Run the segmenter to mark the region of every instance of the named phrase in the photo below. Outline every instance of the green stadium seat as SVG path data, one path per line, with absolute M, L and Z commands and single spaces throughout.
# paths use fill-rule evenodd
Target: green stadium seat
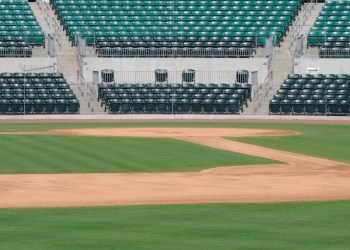
M 316 113 L 322 115 L 323 113 L 323 115 L 327 113 L 327 105 L 326 100 L 322 99 L 318 100 L 316 100 Z
M 147 98 L 149 99 L 145 99 L 144 102 L 144 111 L 147 113 L 152 113 L 156 112 L 156 100 L 152 98 L 153 99 Z
M 281 105 L 281 114 L 291 114 L 292 112 L 292 107 L 293 101 L 291 100 L 285 99 L 284 101 L 283 99 L 280 105 Z
M 327 104 L 327 109 L 329 110 L 327 110 L 329 114 L 336 114 L 334 115 L 340 114 L 339 102 L 340 104 L 339 100 L 331 99 L 333 100 L 329 100 Z
M 240 100 L 236 99 L 230 99 L 229 101 L 228 99 L 227 108 L 227 112 L 230 113 L 237 114 L 241 111 L 239 110 L 243 111 L 243 108 L 240 107 L 242 106 Z
M 179 105 L 179 109 L 181 113 L 187 113 L 191 112 L 191 99 L 182 99 L 178 102 L 180 102 Z
M 59 113 L 67 113 L 68 111 L 68 100 L 64 99 L 57 99 L 56 102 L 56 112 Z
M 10 101 L 7 99 L 0 99 L 0 113 L 3 114 L 8 114 L 10 111 Z
M 37 114 L 41 114 L 45 112 L 45 103 L 43 99 L 34 99 L 33 102 L 33 113 Z
M 167 113 L 169 110 L 169 103 L 168 99 L 162 98 L 157 100 L 156 109 L 158 113 Z
M 137 98 L 133 100 L 133 112 L 138 113 L 143 112 L 144 110 L 144 100 L 140 98 Z
M 228 99 L 226 98 L 224 99 L 217 99 L 215 103 L 215 112 L 218 113 L 226 113 L 227 111 L 227 103 Z
M 73 114 L 79 113 L 80 111 L 80 104 L 78 100 L 76 99 L 69 99 L 68 102 L 68 113 Z
M 121 103 L 120 111 L 123 113 L 130 113 L 132 109 L 133 106 L 132 101 L 131 99 L 121 99 L 122 105 Z
M 292 114 L 304 114 L 305 110 L 305 107 L 304 100 L 296 99 L 298 100 L 294 100 L 292 104 Z
M 201 99 L 193 99 L 191 105 L 191 111 L 195 113 L 203 113 L 203 107 L 202 105 L 204 100 L 200 98 Z
M 205 99 L 203 103 L 203 112 L 206 113 L 214 113 L 215 111 L 215 104 L 216 100 L 214 99 Z
M 29 114 L 33 113 L 34 105 L 33 99 L 25 99 L 24 102 L 22 102 L 24 112 L 27 114 Z
M 53 99 L 46 99 L 44 100 L 45 104 L 45 113 L 47 114 L 51 114 L 56 112 L 56 101 Z
M 16 99 L 11 99 L 10 102 L 9 106 L 10 108 L 9 110 L 11 114 L 18 114 L 22 112 L 23 112 L 23 105 L 21 101 L 22 100 Z
M 109 99 L 108 102 L 108 107 L 109 113 L 118 113 L 120 112 L 121 104 L 121 100 L 117 99 Z
M 350 113 L 350 100 L 348 99 L 344 100 L 341 100 L 339 104 L 339 113 L 342 114 L 346 115 Z
M 281 114 L 281 100 L 276 99 L 272 99 L 269 104 L 269 114 Z

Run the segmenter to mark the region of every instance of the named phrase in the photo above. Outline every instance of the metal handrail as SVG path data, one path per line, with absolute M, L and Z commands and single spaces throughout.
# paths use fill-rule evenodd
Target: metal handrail
M 266 77 L 264 81 L 263 90 L 264 94 L 263 99 L 264 101 L 267 96 L 268 96 L 269 92 L 272 88 L 273 84 L 273 71 L 270 71 Z
M 98 57 L 192 57 L 196 58 L 211 57 L 242 57 L 246 58 L 253 57 L 255 53 L 255 48 L 243 48 L 245 49 L 237 48 L 98 48 L 96 51 Z M 86 56 L 96 56 L 96 54 L 89 54 Z
M 315 5 L 316 4 L 314 0 L 309 0 L 309 2 L 305 3 L 302 7 L 300 13 L 294 23 L 289 32 L 290 42 L 289 51 L 291 51 L 293 47 L 295 47 L 296 42 L 298 38 L 301 34 L 302 27 L 306 25 L 305 24 L 309 17 L 310 13 L 313 9 Z
M 235 83 L 236 71 L 195 71 L 195 83 L 202 83 L 206 84 L 211 83 Z M 155 82 L 155 75 L 154 71 L 115 71 L 114 82 L 117 83 L 150 83 Z M 168 71 L 168 83 L 172 84 L 175 83 L 182 83 L 182 75 L 183 71 Z
M 253 114 L 258 113 L 258 112 L 262 105 L 263 97 L 262 98 L 263 90 L 263 85 L 255 85 L 253 89 Z

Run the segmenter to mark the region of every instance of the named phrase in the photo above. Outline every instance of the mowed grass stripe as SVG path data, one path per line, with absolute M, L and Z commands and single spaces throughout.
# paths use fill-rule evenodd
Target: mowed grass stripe
M 40 209 L 0 209 L 0 221 L 1 249 L 33 249 L 37 250 L 46 249 L 175 249 L 348 249 L 350 242 L 348 235 L 350 228 L 347 218 L 350 214 L 350 201 L 339 201 L 337 202 L 298 203 L 262 204 L 221 204 L 199 205 L 175 205 L 119 207 L 80 208 Z
M 262 164 L 278 163 L 275 161 L 216 149 L 178 140 L 167 138 L 126 138 L 90 137 L 55 135 L 0 135 L 0 174 L 19 173 L 102 173 L 125 172 L 182 172 L 197 171 L 208 168 L 223 166 Z

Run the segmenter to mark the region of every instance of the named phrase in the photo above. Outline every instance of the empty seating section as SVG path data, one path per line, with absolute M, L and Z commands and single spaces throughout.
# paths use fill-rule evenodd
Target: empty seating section
M 326 1 L 326 3 L 316 20 L 313 26 L 310 30 L 308 34 L 308 46 L 316 46 L 321 47 L 320 52 L 320 57 L 325 58 L 350 58 L 350 1 Z
M 57 113 L 61 114 L 70 113 L 79 113 L 80 105 L 75 95 L 61 73 L 10 73 L 0 73 L 0 114 L 53 114 Z
M 0 37 L 0 57 L 31 57 L 32 55 L 32 49 L 28 43 L 26 42 L 24 37 L 20 37 L 20 36 L 16 37 L 8 36 L 3 36 L 5 37 Z
M 45 46 L 45 36 L 30 7 L 27 1 L 17 0 L 10 1 L 6 0 L 0 0 L 0 57 L 8 56 L 15 57 L 26 57 L 31 56 L 31 50 L 29 46 Z
M 346 115 L 350 114 L 350 75 L 344 74 L 334 75 L 336 74 L 318 74 L 314 75 L 306 74 L 290 74 L 281 86 L 270 102 L 269 109 L 270 114 L 301 114 L 334 115 Z
M 110 84 L 104 83 L 100 83 L 98 89 L 98 101 L 101 101 L 101 106 L 105 105 L 105 109 L 110 113 L 206 113 L 237 114 L 243 110 L 243 105 L 248 106 L 248 100 L 251 100 L 251 85 L 247 84 L 227 84 L 223 83 L 219 84 L 184 83 L 180 84 L 156 83 L 149 83 L 145 84 L 139 83 L 133 84 L 127 83 L 123 84 L 115 83 Z
M 140 55 L 161 56 L 197 56 L 213 54 L 215 56 L 230 56 L 235 53 L 244 57 L 253 55 L 256 45 L 264 46 L 266 37 L 272 34 L 276 34 L 276 44 L 280 43 L 301 4 L 301 0 L 238 1 L 214 0 L 181 0 L 177 1 L 165 0 L 116 0 L 112 1 L 100 0 L 53 0 L 52 4 L 71 41 L 75 44 L 79 34 L 86 38 L 86 45 L 96 45 L 100 56 L 136 56 Z M 113 52 L 111 48 L 117 48 Z

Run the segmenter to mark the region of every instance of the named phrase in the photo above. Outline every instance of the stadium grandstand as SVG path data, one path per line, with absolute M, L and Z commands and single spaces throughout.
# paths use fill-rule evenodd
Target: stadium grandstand
M 219 1 L 197 0 L 182 1 L 166 0 L 113 0 L 42 0 L 38 1 L 0 0 L 0 55 L 1 59 L 0 82 L 0 111 L 1 115 L 36 114 L 83 114 L 87 115 L 156 114 L 193 114 L 218 115 L 257 114 L 292 115 L 348 115 L 350 106 L 349 96 L 350 92 L 349 82 L 350 34 L 349 25 L 350 1 L 252 0 Z

